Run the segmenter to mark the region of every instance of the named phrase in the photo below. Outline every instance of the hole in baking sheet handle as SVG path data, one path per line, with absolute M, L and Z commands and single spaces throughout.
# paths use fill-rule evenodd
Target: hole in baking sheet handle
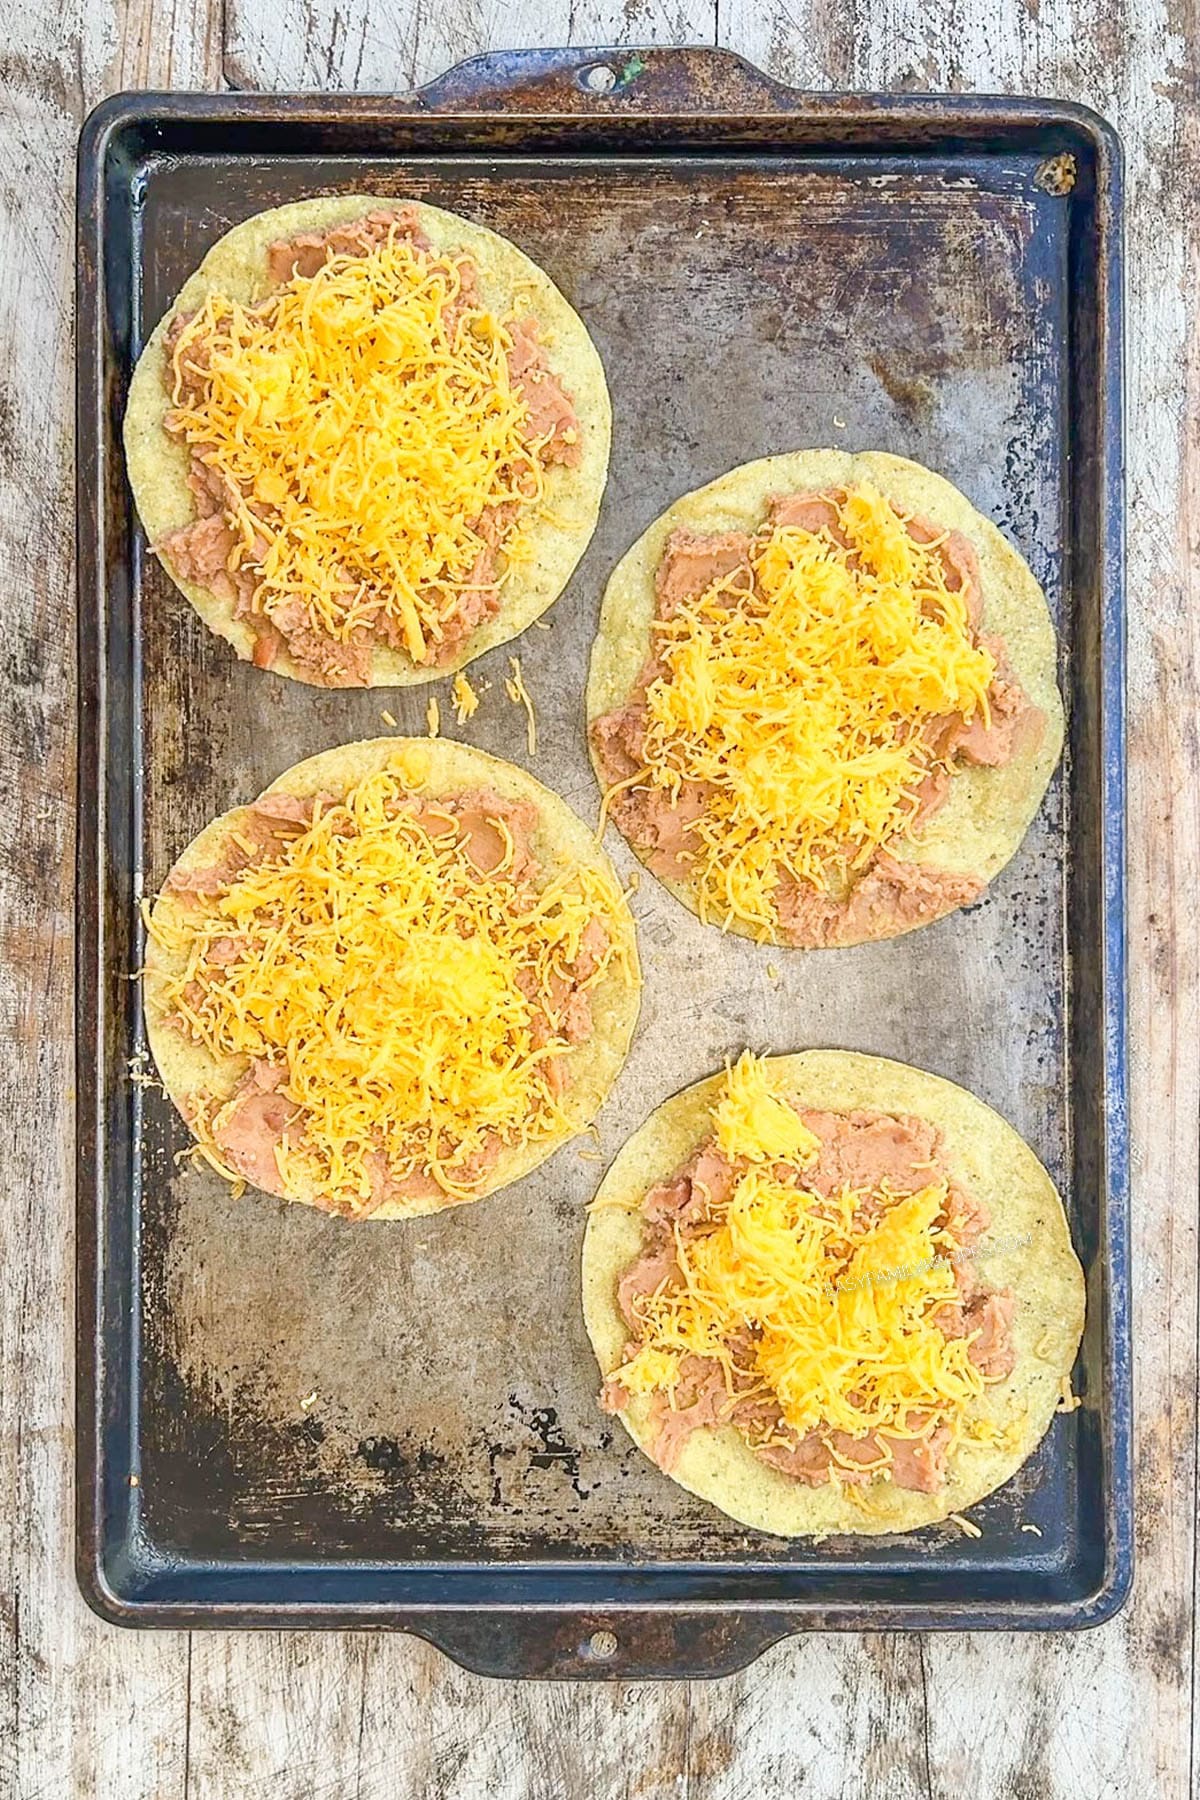
M 618 81 L 617 72 L 607 63 L 596 63 L 588 66 L 580 71 L 579 80 L 582 87 L 593 94 L 604 94 L 612 92 Z
M 580 1656 L 589 1661 L 609 1661 L 615 1656 L 619 1648 L 619 1639 L 610 1629 L 597 1629 L 579 1647 Z

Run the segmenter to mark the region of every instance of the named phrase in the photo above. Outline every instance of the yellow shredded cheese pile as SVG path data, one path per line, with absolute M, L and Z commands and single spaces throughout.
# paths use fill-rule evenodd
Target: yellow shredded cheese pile
M 285 601 L 301 600 L 315 629 L 343 643 L 363 625 L 381 625 L 418 664 L 435 661 L 445 622 L 480 580 L 475 568 L 487 547 L 479 521 L 489 515 L 499 548 L 511 563 L 529 552 L 519 517 L 543 496 L 542 466 L 530 437 L 528 408 L 509 378 L 510 325 L 469 295 L 470 258 L 427 254 L 394 232 L 368 256 L 332 256 L 312 277 L 296 276 L 252 307 L 213 293 L 181 332 L 174 351 L 173 402 L 167 427 L 228 478 L 241 495 L 232 520 L 240 538 L 233 565 L 255 572 L 254 606 L 268 616 Z
M 508 847 L 498 869 L 481 878 L 453 817 L 428 800 L 420 820 L 399 775 L 387 769 L 364 778 L 341 802 L 314 811 L 312 823 L 227 882 L 214 897 L 162 895 L 150 922 L 152 937 L 184 960 L 165 997 L 191 1036 L 218 1058 L 264 1059 L 287 1068 L 280 1092 L 302 1110 L 302 1125 L 275 1154 L 289 1192 L 315 1191 L 364 1203 L 372 1193 L 371 1152 L 383 1152 L 393 1179 L 431 1173 L 447 1192 L 468 1196 L 481 1185 L 489 1144 L 521 1145 L 551 1133 L 563 1120 L 551 1063 L 571 1049 L 555 1022 L 564 971 L 571 971 L 589 920 L 605 923 L 608 941 L 584 989 L 614 973 L 631 980 L 615 919 L 622 903 L 611 881 L 591 870 L 513 879 L 513 838 L 501 816 L 492 821 Z M 236 957 L 216 967 L 204 957 L 218 938 L 237 947 Z
M 903 1195 L 884 1184 L 875 1192 L 884 1209 L 870 1222 L 862 1193 L 848 1188 L 826 1198 L 804 1187 L 804 1172 L 820 1142 L 801 1124 L 766 1064 L 745 1055 L 728 1075 L 711 1114 L 718 1146 L 739 1158 L 728 1200 L 710 1207 L 711 1227 L 695 1236 L 675 1230 L 675 1258 L 683 1280 L 637 1300 L 639 1349 L 615 1374 L 630 1393 L 674 1392 L 686 1355 L 713 1359 L 723 1367 L 730 1393 L 751 1391 L 773 1396 L 794 1433 L 840 1429 L 858 1439 L 878 1430 L 896 1438 L 923 1435 L 931 1418 L 947 1423 L 960 1436 L 962 1411 L 988 1384 L 967 1353 L 974 1335 L 948 1340 L 933 1318 L 938 1308 L 959 1298 L 949 1257 L 957 1241 L 941 1222 L 949 1186 L 939 1171 L 917 1192 Z M 795 1130 L 783 1126 L 782 1111 L 792 1112 Z M 970 1435 L 994 1435 L 977 1421 Z
M 802 1163 L 810 1162 L 819 1151 L 821 1141 L 803 1124 L 797 1112 L 777 1086 L 766 1061 L 746 1050 L 725 1076 L 719 1100 L 712 1112 L 715 1139 L 721 1151 L 731 1162 L 743 1157 L 751 1161 L 794 1159 Z
M 655 650 L 666 671 L 648 689 L 643 781 L 676 798 L 684 781 L 712 784 L 704 811 L 687 835 L 702 912 L 767 930 L 778 922 L 774 893 L 781 870 L 807 885 L 834 890 L 913 821 L 921 782 L 935 765 L 924 728 L 943 715 L 987 713 L 994 658 L 975 643 L 962 594 L 948 589 L 938 545 L 915 543 L 889 500 L 867 486 L 834 497 L 846 549 L 829 533 L 782 525 L 767 529 L 754 541 L 752 594 L 735 571 L 654 626 Z

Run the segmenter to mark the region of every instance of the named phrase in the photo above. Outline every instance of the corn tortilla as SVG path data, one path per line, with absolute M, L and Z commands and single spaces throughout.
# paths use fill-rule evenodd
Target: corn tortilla
M 1027 746 L 1001 767 L 956 769 L 947 799 L 915 840 L 895 839 L 887 848 L 896 859 L 990 881 L 1014 855 L 1039 808 L 1062 749 L 1065 717 L 1056 679 L 1056 639 L 1044 593 L 1018 551 L 949 481 L 912 461 L 886 453 L 809 450 L 749 462 L 676 501 L 629 550 L 609 578 L 593 649 L 587 692 L 587 725 L 627 701 L 651 647 L 655 574 L 669 534 L 680 525 L 701 532 L 761 529 L 770 497 L 870 483 L 905 511 L 967 536 L 979 557 L 984 631 L 1004 637 L 1011 663 L 1031 701 L 1045 713 L 1046 725 L 1040 744 Z M 693 912 L 699 910 L 691 883 L 658 875 L 658 879 Z M 761 936 L 736 919 L 728 928 L 744 936 Z M 597 777 L 603 789 L 608 779 L 590 745 Z M 789 948 L 788 939 L 770 933 L 765 940 Z M 918 925 L 900 925 L 892 936 Z M 644 862 L 649 854 L 633 846 Z
M 414 211 L 434 253 L 468 252 L 476 264 L 480 297 L 496 312 L 526 306 L 540 321 L 550 364 L 572 398 L 579 421 L 582 451 L 579 468 L 553 465 L 545 470 L 544 516 L 528 522 L 534 556 L 513 569 L 503 590 L 500 610 L 467 638 L 456 657 L 436 667 L 414 664 L 405 653 L 382 644 L 374 647 L 371 686 L 411 686 L 446 677 L 489 649 L 521 634 L 560 595 L 593 533 L 605 485 L 611 432 L 611 410 L 602 363 L 582 321 L 549 277 L 516 246 L 490 230 L 437 207 L 373 194 L 305 200 L 260 213 L 227 232 L 210 250 L 148 340 L 132 377 L 124 426 L 126 463 L 138 513 L 151 544 L 196 518 L 195 500 L 186 484 L 190 451 L 163 428 L 171 404 L 164 378 L 168 368 L 165 340 L 175 315 L 194 311 L 213 292 L 250 304 L 269 290 L 265 254 L 273 242 L 358 219 L 373 209 L 403 206 Z M 162 565 L 208 626 L 248 660 L 256 641 L 248 620 L 235 618 L 233 603 L 177 575 L 161 552 Z M 282 651 L 273 665 L 274 672 L 315 685 L 313 673 Z
M 945 1487 L 936 1495 L 909 1491 L 878 1481 L 863 1489 L 872 1511 L 865 1513 L 837 1486 L 808 1487 L 757 1459 L 734 1426 L 698 1429 L 689 1436 L 670 1478 L 752 1529 L 784 1536 L 905 1532 L 939 1521 L 978 1502 L 1012 1477 L 1047 1432 L 1076 1355 L 1084 1320 L 1084 1276 L 1073 1250 L 1063 1205 L 1047 1171 L 1013 1128 L 984 1102 L 950 1081 L 887 1059 L 846 1051 L 813 1050 L 769 1059 L 774 1076 L 806 1107 L 845 1112 L 860 1108 L 921 1116 L 943 1131 L 945 1162 L 965 1188 L 988 1208 L 992 1218 L 976 1254 L 988 1288 L 1012 1287 L 1016 1300 L 1011 1329 L 1017 1359 L 1012 1377 L 985 1390 L 963 1415 L 1014 1428 L 1010 1448 L 961 1441 L 949 1454 Z M 584 1319 L 604 1379 L 617 1370 L 628 1332 L 615 1300 L 618 1278 L 639 1254 L 643 1230 L 639 1202 L 650 1186 L 671 1176 L 711 1131 L 709 1112 L 725 1079 L 719 1074 L 688 1088 L 662 1104 L 624 1146 L 601 1183 L 586 1229 L 582 1268 Z M 635 1395 L 619 1416 L 636 1444 L 646 1450 L 650 1398 Z
M 627 984 L 614 969 L 589 990 L 594 1034 L 566 1057 L 570 1080 L 561 1104 L 566 1118 L 559 1131 L 524 1145 L 505 1148 L 477 1199 L 521 1178 L 590 1123 L 600 1108 L 625 1059 L 638 1013 L 640 977 L 633 921 L 610 864 L 591 831 L 560 798 L 523 771 L 476 748 L 452 742 L 392 737 L 361 742 L 318 754 L 288 769 L 263 792 L 304 797 L 323 792 L 342 795 L 369 775 L 384 768 L 403 769 L 411 790 L 431 799 L 446 799 L 487 787 L 509 800 L 532 802 L 539 818 L 529 841 L 547 879 L 570 867 L 590 869 L 610 881 L 617 904 L 604 922 L 627 958 L 632 978 Z M 248 1066 L 246 1057 L 217 1058 L 166 1023 L 165 983 L 180 973 L 186 960 L 151 940 L 146 951 L 144 1002 L 148 1038 L 165 1090 L 186 1120 L 195 1095 L 227 1100 Z M 249 809 L 239 806 L 212 821 L 187 847 L 174 866 L 182 874 L 212 866 L 243 823 Z M 418 1216 L 464 1202 L 448 1196 L 386 1201 L 367 1217 L 378 1219 Z M 315 1204 L 315 1192 L 284 1193 L 281 1183 L 279 1197 Z

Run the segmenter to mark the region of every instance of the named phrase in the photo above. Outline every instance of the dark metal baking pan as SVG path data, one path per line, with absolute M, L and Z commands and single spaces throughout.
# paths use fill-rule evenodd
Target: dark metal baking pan
M 85 1595 L 107 1618 L 136 1625 L 382 1625 L 418 1631 L 473 1668 L 504 1674 L 696 1675 L 734 1669 L 783 1634 L 807 1627 L 1067 1627 L 1100 1621 L 1121 1604 L 1130 1576 L 1123 864 L 1120 157 L 1110 129 L 1084 109 L 1034 100 L 800 95 L 721 52 L 528 52 L 469 62 L 415 95 L 373 97 L 123 96 L 104 104 L 83 130 L 79 188 L 79 549 L 80 593 L 78 1564 Z M 639 1037 L 600 1124 L 605 1156 L 669 1093 L 741 1048 L 835 1044 L 897 1056 L 963 1081 L 1012 1120 L 1059 1180 L 1088 1279 L 1089 1322 L 1074 1382 L 1082 1398 L 1013 1481 L 974 1510 L 979 1539 L 946 1525 L 898 1539 L 783 1542 L 750 1533 L 664 1479 L 596 1408 L 597 1376 L 580 1318 L 577 1264 L 584 1208 L 602 1166 L 570 1147 L 515 1190 L 428 1222 L 361 1228 L 252 1196 L 232 1204 L 216 1180 L 174 1162 L 188 1135 L 160 1094 L 129 1079 L 141 1037 L 137 903 L 201 824 L 305 754 L 381 730 L 380 710 L 424 730 L 424 695 L 317 692 L 234 663 L 146 556 L 124 481 L 118 427 L 136 350 L 208 245 L 237 219 L 300 195 L 355 190 L 419 195 L 498 227 L 544 264 L 585 317 L 608 367 L 616 419 L 611 480 L 598 534 L 551 620 L 517 645 L 542 721 L 535 771 L 591 817 L 599 801 L 585 757 L 581 708 L 587 649 L 607 571 L 673 496 L 752 456 L 826 442 L 907 453 L 949 475 L 1018 542 L 1046 588 L 1058 626 L 1070 724 L 1065 763 L 1022 850 L 979 905 L 908 938 L 842 952 L 779 955 L 775 982 L 757 946 L 717 938 L 647 878 L 635 896 L 648 981 Z M 526 763 L 523 719 L 503 698 L 506 650 L 472 668 L 492 685 L 465 737 Z

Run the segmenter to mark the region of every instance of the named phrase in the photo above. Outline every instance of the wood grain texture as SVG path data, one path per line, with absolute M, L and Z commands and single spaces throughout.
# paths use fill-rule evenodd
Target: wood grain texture
M 434 4 L 388 0 L 382 5 L 346 4 L 341 0 L 227 0 L 225 77 L 232 87 L 267 91 L 292 88 L 391 90 L 425 82 L 455 62 L 489 49 L 559 44 L 678 43 L 714 41 L 717 6 L 704 0 L 625 0 L 625 5 L 606 5 L 597 0 L 434 0 Z
M 103 1793 L 125 1800 L 149 1800 L 182 1790 L 187 1638 L 121 1641 L 89 1615 L 74 1589 L 72 1566 L 72 1310 L 70 1188 L 72 1180 L 71 921 L 74 672 L 72 631 L 72 173 L 77 132 L 86 106 L 122 76 L 127 41 L 113 18 L 88 10 L 19 4 L 5 16 L 10 49 L 0 61 L 0 547 L 5 614 L 0 712 L 0 752 L 8 801 L 0 829 L 1 1033 L 8 1046 L 0 1143 L 5 1201 L 0 1215 L 0 1793 L 50 1797 Z
M 537 1800 L 592 1794 L 623 1800 L 814 1796 L 1186 1796 L 1192 1789 L 1196 1672 L 1197 1115 L 1200 1102 L 1197 701 L 1200 696 L 1200 224 L 1200 24 L 1186 0 L 883 0 L 868 9 L 856 0 L 629 0 L 616 5 L 488 0 L 77 0 L 67 9 L 22 0 L 5 15 L 0 99 L 0 590 L 6 595 L 0 745 L 10 802 L 0 826 L 0 1027 L 9 1043 L 0 1142 L 6 1203 L 0 1215 L 0 1797 L 226 1800 L 358 1796 L 362 1800 Z M 1115 121 L 1125 138 L 1129 187 L 1131 826 L 1139 1572 L 1133 1603 L 1119 1619 L 1083 1637 L 810 1638 L 778 1647 L 743 1675 L 715 1685 L 579 1688 L 482 1682 L 404 1638 L 266 1634 L 133 1636 L 100 1625 L 77 1598 L 70 1567 L 71 811 L 73 672 L 64 621 L 70 605 L 70 184 L 74 137 L 85 108 L 119 86 L 401 87 L 482 48 L 558 42 L 678 42 L 716 39 L 802 85 L 1036 91 L 1090 101 Z

